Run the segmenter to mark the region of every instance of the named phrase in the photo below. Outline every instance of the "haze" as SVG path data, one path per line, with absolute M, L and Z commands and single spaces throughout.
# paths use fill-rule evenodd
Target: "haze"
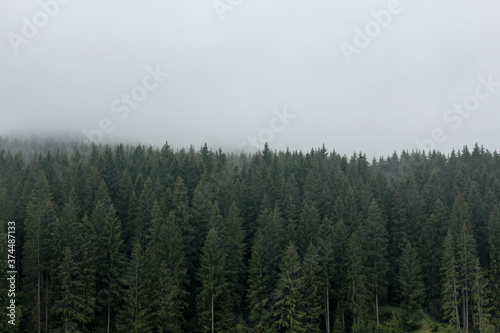
M 50 1 L 2 1 L 0 36 L 0 135 L 22 135 L 34 133 L 71 133 L 86 141 L 85 130 L 95 141 L 110 142 L 136 140 L 158 146 L 167 141 L 174 147 L 202 146 L 205 142 L 211 147 L 234 151 L 252 151 L 268 140 L 272 149 L 308 150 L 322 145 L 347 155 L 360 150 L 371 156 L 385 156 L 406 149 L 437 149 L 445 152 L 478 142 L 491 150 L 499 149 L 500 99 L 500 1 L 265 1 L 261 0 L 179 1 L 69 1 L 66 5 Z M 127 94 L 136 96 L 128 105 L 124 99 Z M 36 23 L 36 33 L 25 26 Z M 44 22 L 43 7 L 47 8 Z

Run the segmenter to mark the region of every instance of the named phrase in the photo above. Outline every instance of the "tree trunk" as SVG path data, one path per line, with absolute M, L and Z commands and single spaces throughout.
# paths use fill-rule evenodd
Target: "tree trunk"
M 378 293 L 377 290 L 375 295 L 376 297 L 376 315 L 377 325 L 377 329 L 379 326 L 379 306 L 378 297 Z

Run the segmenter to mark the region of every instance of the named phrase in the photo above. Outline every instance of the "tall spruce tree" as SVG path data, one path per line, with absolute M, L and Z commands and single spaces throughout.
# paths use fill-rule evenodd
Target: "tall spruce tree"
M 323 299 L 324 313 L 325 317 L 324 321 L 326 333 L 330 333 L 331 328 L 330 303 L 332 295 L 331 286 L 332 288 L 331 278 L 334 273 L 335 264 L 334 260 L 333 227 L 334 227 L 332 221 L 327 218 L 325 218 L 320 226 L 317 240 L 318 246 L 318 256 L 322 290 L 321 295 Z
M 227 254 L 226 265 L 226 274 L 228 286 L 230 293 L 231 310 L 241 316 L 243 312 L 243 304 L 245 289 L 246 268 L 244 264 L 245 245 L 245 231 L 242 225 L 242 220 L 239 216 L 239 210 L 234 202 L 229 209 L 228 216 L 224 219 L 222 232 L 223 232 L 225 250 Z
M 180 228 L 173 213 L 171 213 L 164 224 L 161 224 L 158 240 L 154 245 L 154 252 L 155 260 L 159 267 L 155 275 L 157 281 L 153 294 L 154 320 L 156 328 L 159 332 L 170 332 L 175 333 L 182 332 L 183 314 L 187 306 L 186 300 L 187 292 L 184 287 L 187 281 L 187 269 L 184 257 L 183 242 Z M 154 219 L 159 219 L 157 215 Z
M 100 307 L 99 312 L 104 316 L 106 324 L 106 331 L 110 333 L 112 325 L 112 319 L 115 313 L 121 287 L 121 277 L 125 259 L 122 250 L 121 226 L 120 222 L 117 218 L 115 209 L 107 192 L 107 188 L 105 183 L 101 181 L 95 200 L 95 206 L 92 215 L 91 223 L 93 243 L 96 248 L 95 257 L 96 263 L 96 279 L 97 303 Z
M 471 295 L 473 307 L 473 319 L 475 328 L 479 330 L 479 332 L 489 332 L 494 333 L 495 329 L 491 322 L 491 311 L 493 310 L 491 307 L 491 294 L 486 273 L 480 264 L 479 257 L 475 263 L 473 284 L 471 287 Z
M 87 321 L 85 313 L 85 303 L 84 284 L 79 267 L 75 259 L 69 246 L 64 249 L 62 262 L 59 267 L 57 279 L 60 290 L 60 297 L 54 303 L 52 310 L 57 319 L 57 323 L 54 328 L 54 332 L 80 332 L 84 331 L 84 325 Z
M 308 332 L 305 324 L 306 318 L 306 314 L 303 307 L 305 305 L 302 286 L 303 282 L 303 278 L 301 269 L 300 258 L 293 243 L 291 241 L 284 253 L 280 267 L 280 273 L 276 288 L 276 301 L 274 305 L 274 316 L 276 319 L 276 324 L 279 331 L 290 332 Z
M 368 215 L 363 228 L 367 242 L 366 244 L 367 258 L 367 265 L 370 270 L 370 288 L 374 298 L 377 327 L 380 325 L 379 312 L 379 303 L 381 298 L 384 298 L 386 293 L 387 273 L 389 269 L 389 263 L 387 259 L 388 234 L 385 226 L 385 222 L 380 209 L 375 200 L 372 200 L 368 210 Z
M 442 299 L 444 315 L 445 319 L 447 319 L 451 325 L 455 325 L 458 332 L 460 332 L 461 326 L 461 322 L 459 312 L 459 298 L 458 273 L 458 269 L 455 251 L 455 243 L 451 229 L 450 229 L 445 239 L 443 247 L 442 264 L 443 283 L 442 284 Z
M 55 207 L 52 201 L 49 184 L 45 176 L 42 172 L 38 177 L 26 209 L 27 213 L 25 224 L 25 241 L 23 250 L 24 258 L 24 299 L 23 303 L 26 304 L 28 324 L 27 324 L 28 330 L 47 331 L 48 327 L 48 293 L 50 260 L 51 256 L 48 252 L 50 242 L 49 225 L 55 221 L 56 217 Z
M 259 227 L 255 236 L 249 265 L 249 276 L 247 293 L 249 318 L 250 324 L 255 332 L 265 332 L 269 331 L 275 294 L 274 292 L 278 276 L 278 271 L 282 253 L 282 236 L 283 232 L 282 227 L 283 223 L 277 207 L 274 211 L 264 210 L 259 217 L 258 221 Z
M 361 331 L 365 330 L 372 324 L 373 318 L 370 304 L 372 300 L 372 294 L 369 287 L 369 270 L 366 265 L 367 254 L 363 246 L 364 241 L 362 233 L 359 229 L 351 237 L 349 241 L 349 248 L 348 252 L 349 258 L 349 265 L 347 278 L 348 284 L 348 303 L 353 319 L 353 331 Z
M 303 299 L 301 303 L 301 307 L 304 313 L 304 319 L 303 321 L 306 332 L 321 332 L 320 325 L 320 320 L 322 312 L 321 299 L 322 283 L 322 279 L 320 275 L 320 257 L 317 248 L 311 243 L 304 255 L 302 263 L 302 269 L 303 283 L 301 287 L 303 295 Z
M 126 288 L 123 294 L 123 305 L 117 316 L 116 327 L 118 331 L 135 333 L 151 331 L 152 327 L 151 322 L 151 314 L 149 294 L 150 283 L 146 268 L 146 258 L 141 245 L 138 241 L 133 249 L 129 262 L 126 268 L 125 282 Z
M 401 294 L 401 304 L 403 308 L 403 319 L 406 328 L 413 330 L 419 328 L 422 317 L 422 307 L 425 297 L 425 289 L 423 281 L 423 277 L 421 271 L 421 266 L 417 251 L 408 243 L 404 249 L 400 260 L 399 279 Z
M 201 285 L 201 289 L 198 298 L 198 309 L 201 332 L 212 332 L 224 330 L 225 328 L 224 316 L 226 315 L 221 308 L 223 307 L 221 300 L 227 292 L 227 283 L 225 273 L 225 264 L 227 255 L 224 251 L 221 237 L 214 226 L 209 231 L 205 241 L 200 260 L 200 267 L 198 275 Z
M 489 261 L 490 285 L 492 292 L 492 306 L 494 313 L 492 321 L 496 325 L 500 327 L 500 205 L 496 205 L 490 215 L 488 226 Z

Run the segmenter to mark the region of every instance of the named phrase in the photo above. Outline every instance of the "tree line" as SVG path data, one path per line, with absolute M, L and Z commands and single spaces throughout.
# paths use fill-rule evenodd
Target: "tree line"
M 498 332 L 500 328 L 500 155 L 477 145 L 448 153 L 412 151 L 368 161 L 364 153 L 355 153 L 349 158 L 322 147 L 305 153 L 298 151 L 272 151 L 268 145 L 254 154 L 233 154 L 204 147 L 173 150 L 167 143 L 160 149 L 138 145 L 104 145 L 72 143 L 69 150 L 47 142 L 43 152 L 31 151 L 28 143 L 15 152 L 5 138 L 0 149 L 0 179 L 1 263 L 0 302 L 6 319 L 7 291 L 7 221 L 16 221 L 17 299 L 17 326 L 0 321 L 1 332 L 400 332 L 418 330 L 425 315 L 446 324 L 450 331 Z

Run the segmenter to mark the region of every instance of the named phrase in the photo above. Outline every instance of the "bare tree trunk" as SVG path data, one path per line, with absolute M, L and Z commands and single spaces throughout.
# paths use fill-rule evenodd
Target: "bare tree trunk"
M 377 326 L 378 328 L 380 323 L 379 320 L 379 307 L 378 296 L 378 292 L 377 290 L 375 295 L 376 297 L 376 314 Z

